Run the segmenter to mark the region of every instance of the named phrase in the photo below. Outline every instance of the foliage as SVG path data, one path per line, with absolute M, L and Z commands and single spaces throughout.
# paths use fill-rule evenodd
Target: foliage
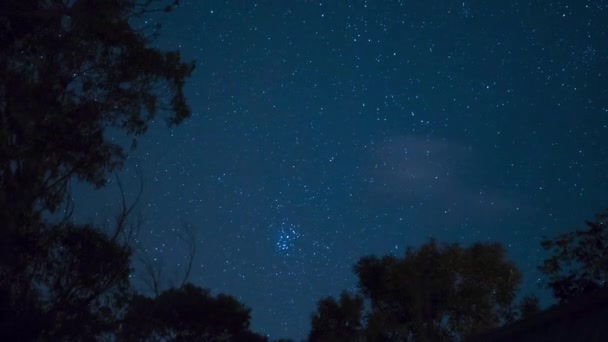
M 477 244 L 464 248 L 457 244 L 439 245 L 433 239 L 416 250 L 409 248 L 403 258 L 388 256 L 380 258 L 373 256 L 361 258 L 353 268 L 359 279 L 358 287 L 361 294 L 369 303 L 369 309 L 364 317 L 364 324 L 348 323 L 354 327 L 363 326 L 357 337 L 362 340 L 405 341 L 409 340 L 420 341 L 461 340 L 515 319 L 517 310 L 512 306 L 521 276 L 514 264 L 506 260 L 503 248 L 498 244 Z M 319 302 L 317 312 L 313 316 L 313 327 L 329 327 L 322 330 L 323 336 L 331 338 L 332 334 L 342 334 L 342 326 L 331 323 L 344 312 L 351 312 L 351 317 L 357 317 L 352 306 L 348 311 L 344 305 L 337 305 L 335 301 L 326 299 Z
M 311 330 L 309 337 L 309 341 L 353 341 L 356 337 L 360 335 L 362 314 L 363 310 L 363 298 L 357 295 L 352 296 L 343 291 L 338 301 L 331 297 L 327 297 L 319 301 L 317 305 L 317 311 L 311 316 Z
M 7 0 L 0 5 L 0 80 L 0 207 L 5 208 L 0 219 L 5 225 L 22 227 L 32 222 L 32 216 L 43 210 L 55 211 L 64 199 L 69 181 L 73 176 L 97 186 L 104 185 L 107 173 L 119 168 L 125 157 L 123 148 L 108 138 L 108 129 L 115 129 L 133 137 L 145 132 L 148 125 L 161 112 L 165 112 L 168 125 L 178 124 L 190 115 L 183 90 L 185 80 L 193 70 L 193 64 L 183 63 L 177 51 L 164 52 L 148 46 L 154 35 L 132 27 L 130 22 L 151 11 L 154 1 L 119 0 L 113 1 L 79 0 L 75 1 L 55 0 Z
M 538 297 L 532 296 L 525 296 L 522 300 L 519 305 L 519 311 L 521 319 L 526 319 L 535 314 L 540 312 L 540 305 Z
M 121 135 L 132 138 L 134 148 L 137 139 L 162 113 L 167 125 L 177 125 L 191 115 L 184 94 L 185 81 L 194 69 L 193 64 L 182 62 L 179 52 L 158 50 L 149 46 L 159 27 L 133 27 L 140 17 L 156 12 L 168 12 L 178 1 L 148 0 L 6 0 L 0 6 L 0 179 L 0 340 L 87 340 L 124 338 L 128 340 L 153 340 L 162 338 L 176 341 L 227 340 L 263 341 L 267 339 L 249 331 L 250 309 L 228 295 L 210 296 L 207 291 L 188 284 L 162 292 L 153 298 L 133 294 L 129 282 L 132 251 L 129 244 L 134 233 L 128 219 L 134 207 L 126 205 L 123 193 L 121 210 L 115 218 L 115 229 L 104 235 L 98 227 L 72 224 L 70 206 L 66 207 L 63 217 L 57 223 L 49 220 L 69 198 L 70 180 L 77 179 L 101 188 L 109 174 L 120 169 L 126 157 L 126 149 L 112 138 Z M 191 244 L 189 252 L 192 259 L 195 247 Z
M 48 340 L 72 340 L 83 339 L 110 333 L 115 329 L 120 310 L 126 307 L 130 288 L 129 279 L 130 270 L 129 259 L 131 254 L 130 247 L 120 244 L 90 226 L 78 226 L 71 223 L 64 226 L 49 226 L 38 232 L 15 235 L 7 242 L 1 256 L 4 264 L 11 266 L 0 269 L 0 278 L 12 280 L 0 282 L 0 301 L 3 309 L 0 315 L 0 340 L 27 340 L 41 338 Z M 14 278 L 5 278 L 9 274 L 18 275 Z
M 56 214 L 63 203 L 69 203 L 69 182 L 75 178 L 99 187 L 104 185 L 108 173 L 119 169 L 126 155 L 123 147 L 110 138 L 109 130 L 136 139 L 162 113 L 168 125 L 178 124 L 191 115 L 182 90 L 193 69 L 193 64 L 182 62 L 178 51 L 165 52 L 149 46 L 156 29 L 134 28 L 132 23 L 143 15 L 170 9 L 176 2 L 156 8 L 162 0 L 124 0 L 106 1 L 84 0 L 5 0 L 0 6 L 0 142 L 0 340 L 89 340 L 114 331 L 129 298 L 130 248 L 121 238 L 129 211 L 122 211 L 115 233 L 104 235 L 95 226 L 71 224 L 69 207 L 59 222 L 49 220 L 50 214 Z
M 552 239 L 547 239 L 542 242 L 542 247 L 552 255 L 545 259 L 538 269 L 548 277 L 547 285 L 552 291 L 554 296 L 561 302 L 566 302 L 575 297 L 605 287 L 608 279 L 608 209 L 602 213 L 596 215 L 595 220 L 586 222 L 587 228 L 562 234 Z
M 173 288 L 165 291 L 153 298 L 138 295 L 134 296 L 129 309 L 122 324 L 121 340 L 130 341 L 266 341 L 265 337 L 253 333 L 249 330 L 250 318 L 250 309 L 239 302 L 233 297 L 221 294 L 215 297 L 211 296 L 208 290 L 187 283 L 177 289 Z

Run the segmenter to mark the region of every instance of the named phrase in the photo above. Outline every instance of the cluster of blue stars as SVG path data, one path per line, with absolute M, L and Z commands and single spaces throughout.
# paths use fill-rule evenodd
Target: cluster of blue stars
M 295 242 L 302 236 L 298 229 L 298 225 L 286 222 L 282 222 L 277 228 L 275 244 L 277 251 L 283 253 L 287 255 L 294 249 Z

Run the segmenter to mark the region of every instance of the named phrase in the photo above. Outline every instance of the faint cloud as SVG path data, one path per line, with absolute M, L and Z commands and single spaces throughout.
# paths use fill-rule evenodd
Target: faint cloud
M 496 190 L 492 185 L 492 177 L 488 177 L 486 168 L 471 146 L 455 141 L 429 137 L 410 136 L 390 138 L 376 145 L 371 155 L 368 173 L 370 176 L 369 181 L 371 192 L 390 196 L 422 209 L 451 214 L 466 218 L 492 215 L 509 210 L 514 210 L 517 206 L 514 200 Z

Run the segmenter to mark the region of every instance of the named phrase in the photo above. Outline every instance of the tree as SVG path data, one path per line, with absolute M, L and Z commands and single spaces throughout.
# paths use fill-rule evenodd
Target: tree
M 183 91 L 185 81 L 193 71 L 193 64 L 182 62 L 178 51 L 164 52 L 149 46 L 156 33 L 156 28 L 134 28 L 133 24 L 143 15 L 158 11 L 169 11 L 176 1 L 155 9 L 160 0 L 119 0 L 107 1 L 85 0 L 5 0 L 0 5 L 0 149 L 0 335 L 8 340 L 55 340 L 89 338 L 112 331 L 128 294 L 130 247 L 119 237 L 125 232 L 127 211 L 120 214 L 115 232 L 104 235 L 91 225 L 77 225 L 70 222 L 70 209 L 66 207 L 64 219 L 51 223 L 49 216 L 57 213 L 63 203 L 68 203 L 69 182 L 75 178 L 98 187 L 105 185 L 107 175 L 120 168 L 126 156 L 123 146 L 112 140 L 109 130 L 133 138 L 133 143 L 162 112 L 168 125 L 176 125 L 190 115 Z
M 547 287 L 551 289 L 554 296 L 559 302 L 564 303 L 580 295 L 605 287 L 608 280 L 608 209 L 597 215 L 594 220 L 586 222 L 587 228 L 559 235 L 552 239 L 545 239 L 540 245 L 552 255 L 545 259 L 538 269 L 548 277 Z
M 70 221 L 69 213 L 58 222 L 40 222 L 43 228 L 31 231 L 16 231 L 12 234 L 4 234 L 0 251 L 0 276 L 0 340 L 75 340 L 112 335 L 115 330 L 132 294 L 129 278 L 131 273 L 130 260 L 132 253 L 131 242 L 138 230 L 141 222 L 131 223 L 130 216 L 139 200 L 143 190 L 143 179 L 140 188 L 140 192 L 132 203 L 128 205 L 119 179 L 117 179 L 121 192 L 122 206 L 114 217 L 114 225 L 101 229 L 90 224 L 75 224 Z
M 267 341 L 265 337 L 254 333 L 249 330 L 250 318 L 250 309 L 245 306 L 233 297 L 222 294 L 212 297 L 208 290 L 187 283 L 178 288 L 170 288 L 154 298 L 138 295 L 134 296 L 122 325 L 120 340 L 129 341 Z
M 130 272 L 129 258 L 131 254 L 130 247 L 118 243 L 91 226 L 80 226 L 68 223 L 61 227 L 53 226 L 40 232 L 22 235 L 19 241 L 12 240 L 11 248 L 6 252 L 13 255 L 12 266 L 20 269 L 15 278 L 0 283 L 0 340 L 16 340 L 25 341 L 43 338 L 47 340 L 80 340 L 111 333 L 117 327 L 118 321 L 117 310 L 125 310 L 130 292 L 129 276 Z
M 526 319 L 535 314 L 540 312 L 540 305 L 538 297 L 532 296 L 525 296 L 522 300 L 519 305 L 519 313 L 520 319 Z
M 338 301 L 331 297 L 327 297 L 320 300 L 317 304 L 317 311 L 311 317 L 311 330 L 309 337 L 309 341 L 354 341 L 360 335 L 360 331 L 362 327 L 361 322 L 363 310 L 363 298 L 357 295 L 352 296 L 346 292 L 342 292 Z
M 148 46 L 156 32 L 133 28 L 131 23 L 142 15 L 155 11 L 151 6 L 158 1 L 140 0 L 97 1 L 93 0 L 7 0 L 0 5 L 0 108 L 0 205 L 3 209 L 0 219 L 6 229 L 22 229 L 26 226 L 36 230 L 35 220 L 43 210 L 55 211 L 63 201 L 70 181 L 74 177 L 97 186 L 104 185 L 108 173 L 119 168 L 126 157 L 123 147 L 108 138 L 107 129 L 114 129 L 134 138 L 143 133 L 160 112 L 165 112 L 168 125 L 178 124 L 190 115 L 183 90 L 185 80 L 193 70 L 193 64 L 183 63 L 177 51 L 164 52 Z
M 387 257 L 380 259 L 369 257 L 361 259 L 354 268 L 359 278 L 359 286 L 363 293 L 370 298 L 372 304 L 371 321 L 383 321 L 392 337 L 407 338 L 412 337 L 417 341 L 440 340 L 450 338 L 471 336 L 481 331 L 495 327 L 504 322 L 512 320 L 512 304 L 521 276 L 514 264 L 505 260 L 504 250 L 500 244 L 475 244 L 467 248 L 463 248 L 456 244 L 439 246 L 434 240 L 416 250 L 408 249 L 404 258 Z
M 363 317 L 363 323 L 349 325 L 364 327 L 358 333 L 358 339 L 373 341 L 455 341 L 465 339 L 480 332 L 514 320 L 518 312 L 513 304 L 521 275 L 514 264 L 506 260 L 502 245 L 478 243 L 466 248 L 453 244 L 439 245 L 432 240 L 415 251 L 409 247 L 403 259 L 388 255 L 383 257 L 369 256 L 361 258 L 353 268 L 358 278 L 359 293 L 368 303 L 369 308 Z M 317 312 L 313 317 L 313 328 L 331 326 L 343 309 L 332 300 L 320 301 Z M 333 315 L 321 314 L 332 311 Z

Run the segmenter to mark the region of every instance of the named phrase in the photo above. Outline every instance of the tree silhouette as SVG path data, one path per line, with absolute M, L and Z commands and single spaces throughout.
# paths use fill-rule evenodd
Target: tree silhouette
M 0 6 L 0 152 L 0 340 L 56 340 L 89 339 L 111 333 L 125 308 L 130 290 L 128 283 L 131 250 L 123 234 L 129 235 L 127 219 L 132 208 L 125 206 L 117 217 L 115 230 L 106 234 L 89 225 L 76 225 L 70 221 L 70 207 L 66 208 L 64 218 L 58 221 L 50 219 L 68 199 L 69 183 L 75 178 L 98 187 L 105 185 L 107 175 L 121 167 L 126 155 L 125 149 L 107 133 L 112 130 L 114 137 L 122 135 L 134 140 L 145 131 L 149 124 L 162 115 L 170 126 L 178 124 L 190 115 L 183 91 L 184 83 L 193 70 L 193 64 L 183 63 L 177 51 L 166 52 L 149 47 L 157 28 L 135 28 L 130 24 L 143 15 L 158 11 L 167 11 L 177 2 L 148 1 L 121 0 L 111 1 L 79 0 L 5 0 Z
M 148 125 L 162 112 L 168 124 L 177 124 L 190 115 L 183 91 L 184 82 L 193 70 L 193 65 L 182 62 L 178 51 L 164 52 L 148 46 L 156 32 L 145 29 L 134 29 L 129 22 L 150 11 L 155 1 L 118 0 L 112 1 L 79 0 L 75 1 L 7 0 L 0 5 L 0 47 L 0 178 L 0 207 L 4 208 L 0 219 L 6 228 L 21 229 L 30 224 L 36 229 L 35 219 L 44 210 L 55 211 L 64 200 L 69 180 L 74 177 L 97 186 L 104 185 L 108 173 L 120 167 L 125 157 L 124 148 L 107 137 L 107 130 L 111 128 L 134 138 L 145 132 Z
M 345 292 L 342 292 L 338 301 L 331 297 L 324 298 L 317 303 L 317 311 L 311 316 L 311 330 L 309 337 L 309 341 L 353 341 L 360 335 L 362 326 L 361 322 L 363 310 L 363 298 L 357 295 L 352 296 Z
M 0 340 L 33 340 L 43 337 L 48 340 L 78 340 L 111 333 L 118 325 L 116 311 L 126 308 L 130 288 L 129 279 L 130 270 L 129 259 L 131 252 L 128 247 L 117 243 L 91 226 L 78 226 L 71 223 L 61 227 L 49 227 L 40 232 L 21 235 L 21 241 L 13 240 L 9 250 L 3 256 L 4 264 L 12 266 L 17 277 L 0 283 L 0 301 L 2 308 L 0 315 Z
M 545 259 L 538 269 L 548 277 L 547 285 L 552 291 L 555 298 L 562 302 L 566 302 L 580 295 L 605 287 L 608 280 L 608 209 L 596 215 L 595 220 L 586 222 L 587 228 L 559 235 L 552 239 L 545 239 L 542 243 L 542 247 L 552 255 Z
M 358 323 L 347 323 L 349 327 L 363 326 L 356 335 L 358 339 L 373 341 L 455 341 L 465 339 L 480 332 L 514 320 L 518 313 L 513 303 L 521 276 L 514 264 L 506 260 L 502 245 L 478 243 L 466 248 L 453 244 L 438 245 L 433 239 L 416 250 L 409 248 L 403 258 L 388 256 L 380 258 L 373 256 L 361 258 L 353 268 L 359 279 L 358 287 L 361 294 L 368 302 L 369 307 L 363 321 Z M 312 321 L 313 327 L 310 340 L 321 340 L 335 336 L 342 336 L 345 324 L 335 324 L 344 321 L 344 312 L 349 312 L 350 317 L 357 317 L 355 308 L 363 308 L 351 305 L 349 311 L 344 310 L 347 306 L 330 299 L 321 300 Z M 350 334 L 349 340 L 355 340 Z
M 540 306 L 539 299 L 534 296 L 525 296 L 519 305 L 519 313 L 521 319 L 526 319 L 535 314 L 540 312 Z
M 165 291 L 153 298 L 137 295 L 133 298 L 128 311 L 123 322 L 120 338 L 127 341 L 266 341 L 265 337 L 254 333 L 249 330 L 250 318 L 250 309 L 245 306 L 233 297 L 221 294 L 214 297 L 210 295 L 208 290 L 186 283 L 177 289 L 173 288 Z

